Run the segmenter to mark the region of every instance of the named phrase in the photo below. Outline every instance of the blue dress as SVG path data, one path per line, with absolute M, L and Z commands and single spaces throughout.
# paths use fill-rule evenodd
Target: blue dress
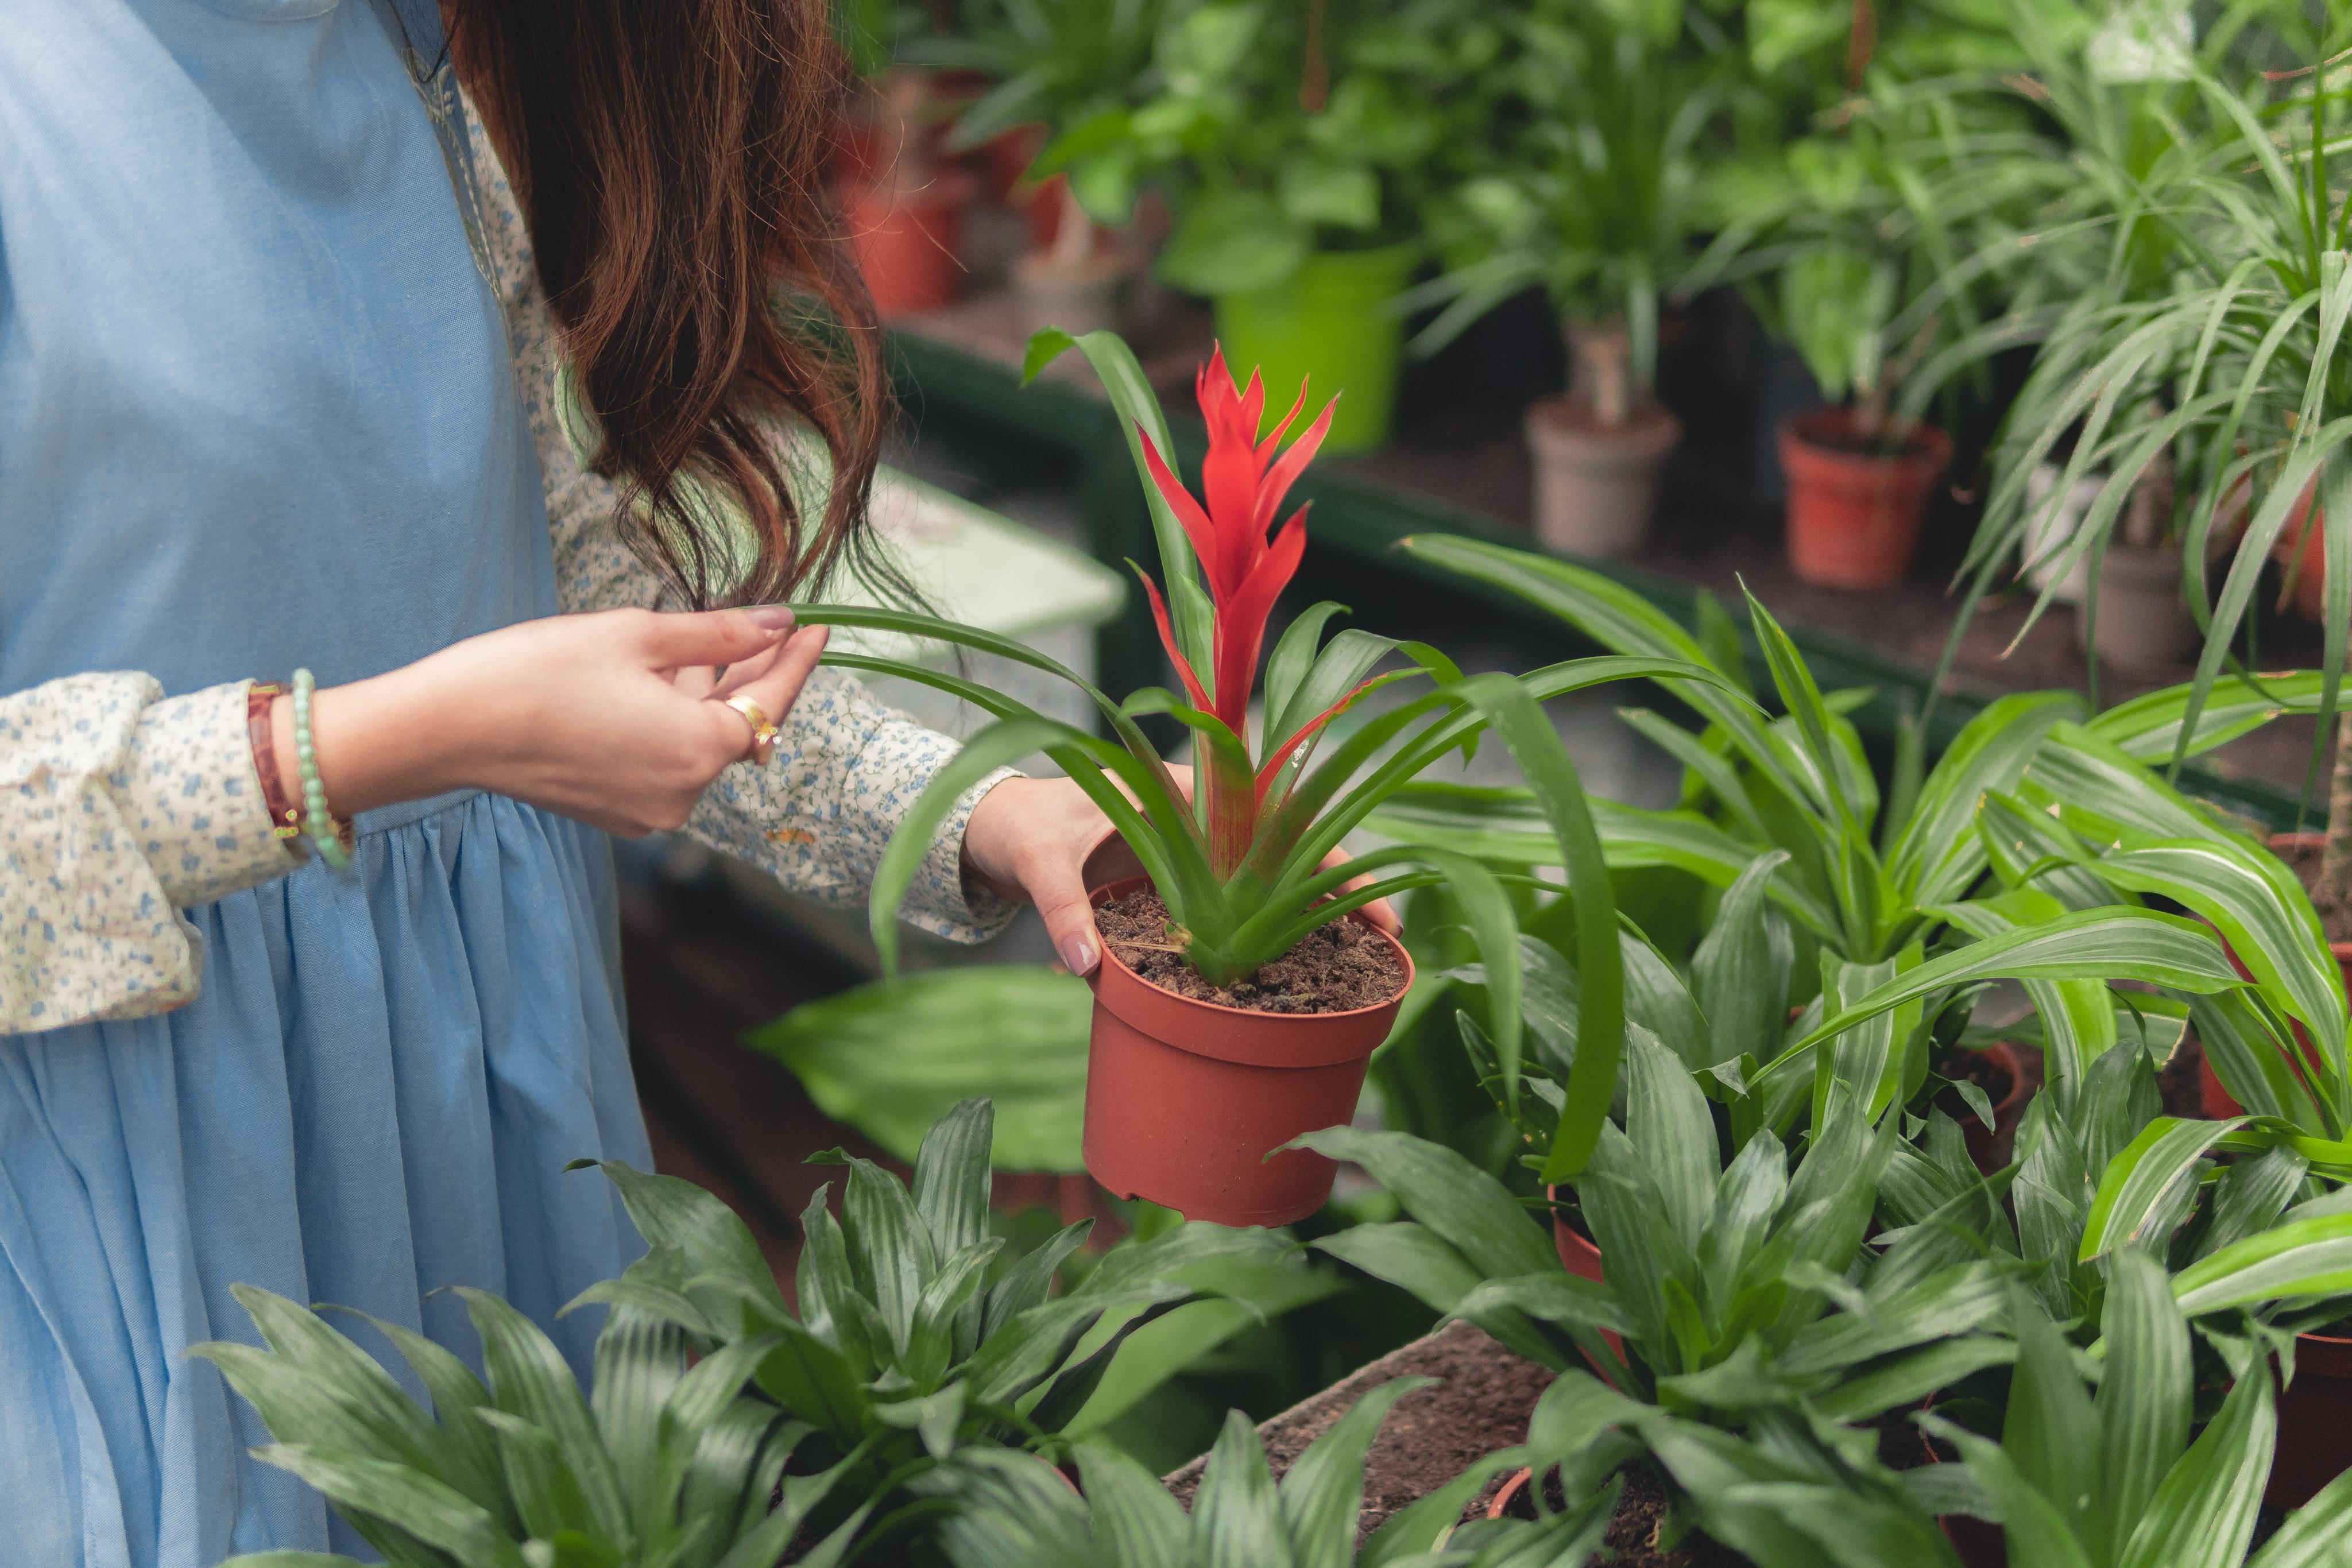
M 326 685 L 391 670 L 464 637 L 557 609 L 540 474 L 514 387 L 504 328 L 465 217 L 466 165 L 434 0 L 10 0 L 0 33 L 0 692 L 89 670 L 147 670 L 174 694 L 308 664 Z M 190 1344 L 256 1336 L 228 1288 L 239 1281 L 409 1324 L 478 1359 L 453 1283 L 499 1292 L 550 1329 L 584 1374 L 595 1313 L 555 1322 L 560 1305 L 633 1257 L 636 1238 L 601 1176 L 562 1169 L 583 1155 L 649 1163 L 620 1019 L 609 846 L 594 831 L 506 799 L 469 793 L 363 815 L 352 873 L 317 864 L 189 913 L 207 952 L 201 998 L 164 1016 L 0 1038 L 0 1560 L 21 1568 L 206 1568 L 232 1551 L 359 1548 L 307 1488 L 246 1455 L 267 1433 Z

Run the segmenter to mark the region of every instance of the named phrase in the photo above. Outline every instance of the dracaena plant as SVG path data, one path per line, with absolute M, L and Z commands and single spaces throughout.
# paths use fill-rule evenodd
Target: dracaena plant
M 939 1545 L 950 1568 L 1578 1568 L 1595 1558 L 1615 1500 L 1610 1492 L 1535 1521 L 1505 1520 L 1454 1528 L 1463 1510 L 1496 1472 L 1528 1459 L 1528 1450 L 1512 1448 L 1489 1456 L 1385 1522 L 1360 1552 L 1356 1543 L 1368 1452 L 1395 1401 L 1434 1380 L 1396 1379 L 1369 1392 L 1293 1461 L 1277 1486 L 1260 1437 L 1243 1413 L 1230 1412 L 1208 1460 L 1189 1517 L 1158 1479 L 1121 1452 L 1090 1445 L 1079 1456 L 1085 1493 L 1000 1453 L 975 1452 L 924 1478 L 924 1489 L 950 1500 L 953 1511 L 939 1529 Z
M 1219 986 L 1242 980 L 1322 925 L 1387 894 L 1443 883 L 1456 898 L 1491 977 L 1496 1043 L 1508 1080 L 1518 1063 L 1517 940 L 1511 900 L 1501 880 L 1475 857 L 1435 844 L 1400 843 L 1326 869 L 1346 834 L 1429 766 L 1494 728 L 1522 767 L 1532 800 L 1563 850 L 1568 888 L 1598 964 L 1614 957 L 1608 876 L 1574 767 L 1539 703 L 1564 693 L 1635 675 L 1723 685 L 1719 673 L 1678 657 L 1603 657 L 1568 661 L 1517 676 L 1496 672 L 1465 677 L 1436 649 L 1352 629 L 1322 638 L 1341 606 L 1320 602 L 1295 618 L 1265 658 L 1262 728 L 1252 738 L 1251 698 L 1274 602 L 1296 573 L 1307 541 L 1302 507 L 1282 519 L 1286 493 L 1312 457 L 1329 408 L 1286 451 L 1279 441 L 1305 408 L 1305 387 L 1289 417 L 1266 434 L 1262 379 L 1239 387 L 1218 358 L 1201 372 L 1197 390 L 1209 435 L 1199 498 L 1179 482 L 1171 432 L 1132 353 L 1112 332 L 1079 339 L 1126 429 L 1150 510 L 1160 554 L 1160 581 L 1144 580 L 1181 694 L 1150 687 L 1121 703 L 1024 643 L 930 616 L 839 604 L 799 607 L 802 622 L 904 632 L 997 654 L 1066 680 L 1089 697 L 1115 740 L 1048 717 L 1002 694 L 922 664 L 846 651 L 827 653 L 828 663 L 900 676 L 946 691 L 992 715 L 909 808 L 877 866 L 869 914 L 886 964 L 896 963 L 895 912 L 956 800 L 996 767 L 1042 750 L 1107 813 L 1169 908 L 1171 941 L 1202 976 Z M 1576 1165 L 1606 1108 L 1616 1064 L 1605 1027 L 1596 1028 L 1568 1093 L 1576 1113 L 1563 1122 L 1567 1165 Z M 1136 724 L 1145 715 L 1166 715 L 1193 737 L 1197 789 L 1182 785 Z M 1332 721 L 1370 692 L 1407 680 L 1427 686 L 1339 735 Z M 1033 340 L 1027 366 L 1033 375 L 1074 340 L 1051 330 Z
M 1890 1123 L 1872 1128 L 1841 1090 L 1812 1144 L 1795 1160 L 1770 1132 L 1759 1132 L 1727 1163 L 1716 1122 L 1691 1075 L 1667 1051 L 1635 1036 L 1631 1046 L 1626 1126 L 1604 1125 L 1593 1160 L 1575 1180 L 1583 1218 L 1604 1259 L 1605 1283 L 1570 1275 L 1549 1239 L 1502 1184 L 1451 1151 L 1403 1134 L 1337 1128 L 1308 1134 L 1301 1144 L 1360 1166 L 1394 1194 L 1411 1220 L 1351 1227 L 1315 1245 L 1414 1294 L 1439 1312 L 1470 1320 L 1511 1350 L 1557 1370 L 1589 1368 L 1630 1396 L 1727 1424 L 1801 1398 L 1827 1420 L 1864 1420 L 2008 1355 L 2002 1341 L 1973 1333 L 1998 1316 L 2010 1265 L 1970 1239 L 1995 1220 L 1979 1183 L 1882 1250 L 1870 1244 L 1881 1181 L 1898 1145 Z M 1956 1129 L 1944 1159 L 1967 1165 Z
M 1052 1294 L 1056 1272 L 1089 1233 L 1092 1220 L 1077 1220 L 1007 1269 L 991 1268 L 1003 1244 L 989 1229 L 992 1105 L 980 1100 L 962 1103 L 925 1136 L 910 1187 L 869 1161 L 835 1153 L 815 1157 L 847 1166 L 840 1220 L 821 1186 L 803 1213 L 796 1313 L 786 1302 L 747 1228 L 720 1201 L 688 1182 L 606 1165 L 650 1249 L 645 1259 L 583 1296 L 657 1319 L 703 1352 L 751 1342 L 770 1347 L 751 1367 L 751 1380 L 790 1418 L 810 1426 L 809 1454 L 824 1463 L 852 1461 L 851 1491 L 867 1496 L 909 1468 L 974 1444 L 1046 1446 L 1089 1397 L 1129 1334 L 1197 1293 L 1179 1279 L 1185 1268 L 1210 1258 L 1268 1251 L 1267 1233 L 1195 1223 L 1110 1249 L 1066 1294 Z M 1108 1315 L 1125 1319 L 1117 1333 L 1080 1343 Z
M 195 1346 L 257 1410 L 275 1441 L 258 1454 L 319 1490 L 359 1537 L 394 1568 L 546 1568 L 550 1564 L 625 1568 L 772 1568 L 797 1536 L 811 1543 L 797 1561 L 813 1568 L 842 1563 L 868 1530 L 896 1528 L 896 1511 L 877 1516 L 879 1496 L 857 1497 L 830 1527 L 802 1535 L 855 1466 L 835 1456 L 817 1462 L 814 1431 L 750 1389 L 763 1361 L 784 1352 L 778 1335 L 750 1337 L 697 1358 L 686 1333 L 646 1312 L 616 1307 L 596 1342 L 594 1385 L 586 1397 L 553 1342 L 508 1303 L 480 1291 L 462 1290 L 487 1362 L 488 1385 L 446 1348 L 399 1324 L 369 1321 L 397 1347 L 433 1400 L 430 1410 L 414 1401 L 373 1357 L 310 1309 L 242 1283 L 232 1287 L 268 1348 L 223 1342 Z M 358 1568 L 350 1557 L 268 1552 L 233 1559 L 228 1568 Z

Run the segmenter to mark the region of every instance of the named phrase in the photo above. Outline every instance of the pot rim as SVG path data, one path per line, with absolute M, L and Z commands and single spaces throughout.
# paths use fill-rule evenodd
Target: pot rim
M 1938 427 L 1922 421 L 1913 425 L 1909 442 L 1902 452 L 1890 455 L 1854 453 L 1827 444 L 1813 433 L 1833 429 L 1851 429 L 1854 422 L 1853 409 L 1841 406 L 1806 411 L 1785 417 L 1775 430 L 1781 446 L 1799 446 L 1809 455 L 1840 463 L 1880 468 L 1900 468 L 1932 464 L 1939 472 L 1952 454 L 1950 437 Z
M 1663 447 L 1670 447 L 1682 437 L 1682 423 L 1672 408 L 1646 394 L 1634 407 L 1625 425 L 1606 427 L 1565 422 L 1559 416 L 1565 410 L 1591 404 L 1591 398 L 1562 391 L 1536 399 L 1528 404 L 1524 420 L 1532 443 L 1539 429 L 1551 439 L 1599 444 L 1647 444 L 1664 435 Z
M 1410 953 L 1395 936 L 1374 924 L 1359 909 L 1341 917 L 1359 921 L 1387 943 L 1403 968 L 1403 982 L 1394 994 L 1376 1003 L 1338 1012 L 1281 1013 L 1231 1006 L 1193 998 L 1160 987 L 1139 974 L 1117 956 L 1112 942 L 1097 932 L 1102 943 L 1102 964 L 1116 963 L 1122 975 L 1158 996 L 1202 1012 L 1244 1019 L 1330 1027 L 1337 1020 L 1356 1021 L 1400 1005 L 1417 977 Z M 1109 882 L 1088 891 L 1090 908 L 1097 908 L 1139 887 L 1153 885 L 1147 875 Z

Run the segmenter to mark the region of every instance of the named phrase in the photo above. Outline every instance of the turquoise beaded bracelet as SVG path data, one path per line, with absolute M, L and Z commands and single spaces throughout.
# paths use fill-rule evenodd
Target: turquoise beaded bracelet
M 296 749 L 305 813 L 304 831 L 323 860 L 337 871 L 347 868 L 351 862 L 340 829 L 328 806 L 323 785 L 317 768 L 311 728 L 311 703 L 315 682 L 307 667 L 294 671 L 291 685 Z

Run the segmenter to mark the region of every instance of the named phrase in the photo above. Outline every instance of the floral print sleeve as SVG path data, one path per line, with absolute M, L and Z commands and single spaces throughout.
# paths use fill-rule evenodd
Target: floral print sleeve
M 865 898 L 886 843 L 919 794 L 959 746 L 880 703 L 845 672 L 822 668 L 813 675 L 786 719 L 770 767 L 739 764 L 725 770 L 704 795 L 686 828 L 698 841 L 759 865 L 793 889 L 843 904 Z M 519 390 L 531 423 L 547 496 L 559 591 L 566 612 L 657 604 L 661 581 L 623 541 L 616 486 L 588 469 L 567 426 L 559 347 L 518 204 L 469 102 L 467 111 L 493 274 L 508 322 Z M 966 943 L 982 940 L 1010 922 L 1017 906 L 961 876 L 961 842 L 971 811 L 988 789 L 1013 772 L 1001 768 L 964 793 L 934 841 L 900 915 L 918 927 Z
M 245 722 L 247 683 L 233 683 L 168 700 L 148 674 L 128 672 L 74 675 L 0 698 L 0 1035 L 167 1011 L 197 995 L 204 953 L 195 932 L 176 913 L 290 870 L 295 862 L 273 835 L 253 770 Z

